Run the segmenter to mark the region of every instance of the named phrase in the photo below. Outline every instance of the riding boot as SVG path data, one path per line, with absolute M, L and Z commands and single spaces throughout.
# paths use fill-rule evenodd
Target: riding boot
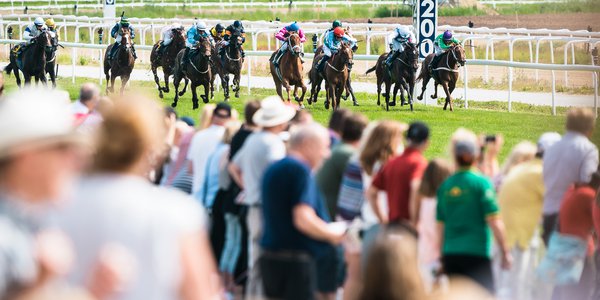
M 325 64 L 330 57 L 326 55 L 325 54 L 319 62 L 317 66 L 317 71 L 318 73 L 322 73 L 324 69 Z
M 242 47 L 241 49 L 240 47 L 241 54 L 241 58 L 244 59 L 245 57 L 245 52 Z
M 108 60 L 112 60 L 119 46 L 119 43 L 117 42 L 116 41 L 113 45 L 113 46 L 110 51 L 108 56 Z
M 442 55 L 435 55 L 432 60 L 428 66 L 428 69 L 430 73 L 432 73 L 434 68 L 436 67 Z
M 277 53 L 276 54 L 273 59 L 273 63 L 275 67 L 279 67 L 279 62 L 281 58 L 285 52 L 280 49 L 279 49 Z
M 137 59 L 137 56 L 135 47 L 132 43 L 131 47 L 134 59 Z
M 190 48 L 188 47 L 186 47 L 184 53 L 184 54 L 181 61 L 181 69 L 183 69 L 185 65 L 189 63 L 189 56 Z
M 398 54 L 398 51 L 393 50 L 388 56 L 385 62 L 386 66 L 387 66 L 388 70 L 391 70 L 392 65 L 393 61 L 397 58 Z

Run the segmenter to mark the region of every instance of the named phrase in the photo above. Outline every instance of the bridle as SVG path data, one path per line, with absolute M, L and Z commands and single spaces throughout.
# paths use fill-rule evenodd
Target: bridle
M 290 49 L 293 51 L 290 51 L 292 55 L 297 56 L 302 52 L 302 47 L 300 43 L 296 45 L 292 46 L 291 39 L 294 35 L 295 36 L 299 38 L 299 34 L 295 33 L 291 33 L 287 38 L 286 41 L 290 47 Z

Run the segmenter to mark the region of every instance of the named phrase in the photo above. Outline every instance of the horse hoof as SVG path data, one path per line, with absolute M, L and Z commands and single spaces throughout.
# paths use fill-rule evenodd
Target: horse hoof
M 199 106 L 198 101 L 194 101 L 193 104 L 193 110 L 195 110 L 199 108 Z
M 396 102 L 394 101 L 390 102 L 387 104 L 390 106 L 396 106 Z
M 159 93 L 159 98 L 163 99 L 164 98 L 163 93 Z
M 299 108 L 301 109 L 305 109 L 305 107 L 303 103 L 301 104 L 300 104 Z
M 204 96 L 201 96 L 202 99 L 204 103 L 208 103 L 209 101 L 208 102 L 208 97 Z
M 348 96 L 346 96 L 342 95 L 341 97 L 345 102 L 347 100 Z
M 175 108 L 177 106 L 177 102 L 176 101 L 172 103 L 171 106 L 171 107 Z
M 422 100 L 422 97 L 420 96 L 417 97 L 418 100 Z
M 178 94 L 180 97 L 184 95 L 186 93 L 183 91 L 179 92 Z
M 236 98 L 239 98 L 240 96 L 238 92 L 236 92 L 235 95 Z
M 437 99 L 437 96 L 433 95 L 431 95 L 431 99 Z
M 358 106 L 360 105 L 356 102 L 353 102 L 353 106 Z
M 329 102 L 327 101 L 324 103 L 325 109 L 329 109 Z
M 229 101 L 229 97 L 227 95 L 224 99 L 224 102 L 228 102 Z
M 169 88 L 163 88 L 163 92 L 168 93 L 170 92 Z

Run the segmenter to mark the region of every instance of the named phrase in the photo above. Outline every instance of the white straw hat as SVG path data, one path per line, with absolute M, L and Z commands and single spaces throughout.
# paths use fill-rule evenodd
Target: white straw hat
M 292 107 L 287 105 L 277 96 L 270 96 L 261 101 L 261 108 L 254 114 L 253 118 L 253 122 L 257 125 L 263 127 L 273 127 L 278 125 L 283 124 L 291 120 L 296 114 L 296 110 Z
M 7 96 L 4 100 L 0 100 L 0 157 L 4 157 L 16 148 L 28 146 L 33 147 L 39 147 L 50 144 L 59 143 L 77 143 L 82 142 L 81 137 L 74 132 L 74 119 L 69 106 L 69 94 L 63 91 L 43 89 L 27 88 L 15 92 Z

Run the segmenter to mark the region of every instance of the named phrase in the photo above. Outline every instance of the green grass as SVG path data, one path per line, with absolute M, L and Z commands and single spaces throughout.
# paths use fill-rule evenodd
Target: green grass
M 512 146 L 523 140 L 535 141 L 543 132 L 550 131 L 563 132 L 564 118 L 565 109 L 558 109 L 559 116 L 551 116 L 549 106 L 534 106 L 515 103 L 511 113 L 506 112 L 506 104 L 501 102 L 492 102 L 486 103 L 470 102 L 470 109 L 460 108 L 462 101 L 457 99 L 454 112 L 444 111 L 439 107 L 434 107 L 415 104 L 415 112 L 411 112 L 405 107 L 394 107 L 391 112 L 386 112 L 383 107 L 376 106 L 376 95 L 357 93 L 360 107 L 352 107 L 349 101 L 343 102 L 342 107 L 363 113 L 371 120 L 392 119 L 407 123 L 416 120 L 421 120 L 429 124 L 432 130 L 432 140 L 431 145 L 426 154 L 429 158 L 445 156 L 449 139 L 452 133 L 459 127 L 466 127 L 478 133 L 487 134 L 499 133 L 503 135 L 506 142 L 501 154 L 501 158 L 505 158 Z M 231 105 L 241 113 L 246 100 L 261 99 L 270 95 L 274 95 L 274 91 L 262 89 L 252 89 L 251 95 L 247 95 L 247 90 L 243 87 L 240 99 L 232 98 Z M 167 99 L 161 100 L 157 97 L 154 83 L 137 81 L 131 83 L 131 89 L 138 90 L 159 101 L 164 105 L 170 105 L 174 93 L 166 94 Z M 318 102 L 307 108 L 313 115 L 316 121 L 326 125 L 331 111 L 323 109 L 323 92 Z M 197 120 L 200 110 L 192 111 L 191 96 L 189 92 L 180 99 L 177 111 L 180 116 L 190 116 Z M 78 78 L 75 84 L 71 84 L 70 79 L 61 78 L 58 83 L 59 87 L 66 89 L 73 100 L 77 98 L 78 88 L 86 79 Z M 7 89 L 9 91 L 16 89 L 13 78 L 7 78 Z M 597 130 L 592 140 L 596 145 L 600 144 L 600 130 Z M 216 93 L 214 102 L 223 100 L 222 93 Z M 95 78 L 92 82 L 98 82 Z

